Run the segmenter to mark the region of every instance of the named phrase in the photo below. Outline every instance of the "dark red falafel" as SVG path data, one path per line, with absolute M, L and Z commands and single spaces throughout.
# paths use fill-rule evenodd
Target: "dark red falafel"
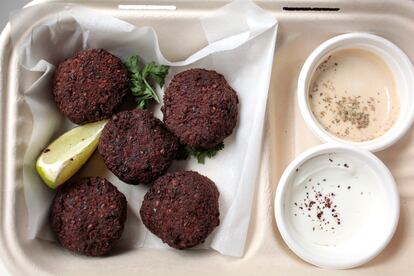
M 127 211 L 127 202 L 125 196 L 114 186 L 105 179 L 98 177 L 88 177 L 65 185 L 58 190 L 51 207 L 50 221 L 52 229 L 61 245 L 66 248 L 76 253 L 92 256 L 99 256 L 104 255 L 112 249 L 114 243 L 121 237 L 126 219 Z
M 170 246 L 177 249 L 184 249 L 192 247 L 202 243 L 219 224 L 219 193 L 217 188 L 213 181 L 206 177 L 192 171 L 181 171 L 167 174 L 157 179 L 146 194 L 140 210 L 140 216 L 145 226 L 154 234 Z
M 146 184 L 151 182 L 166 171 L 176 156 L 179 146 L 178 140 L 164 125 L 160 120 L 156 118 L 149 111 L 138 109 L 121 112 L 113 116 L 106 125 L 102 133 L 98 149 L 106 165 L 118 178 L 127 183 L 132 184 Z
M 164 105 L 161 109 L 164 115 L 164 122 L 169 129 L 179 138 L 181 143 L 187 145 L 191 148 L 196 149 L 209 149 L 214 147 L 221 143 L 225 138 L 231 134 L 236 125 L 238 116 L 238 98 L 236 93 L 230 86 L 222 75 L 214 71 L 202 69 L 191 69 L 182 72 L 174 76 L 167 88 L 164 95 Z
M 108 118 L 118 109 L 130 88 L 129 72 L 121 60 L 103 49 L 90 49 L 81 52 L 59 64 L 53 78 L 53 91 L 54 99 L 61 112 L 73 122 L 77 124 L 82 124 L 96 121 Z

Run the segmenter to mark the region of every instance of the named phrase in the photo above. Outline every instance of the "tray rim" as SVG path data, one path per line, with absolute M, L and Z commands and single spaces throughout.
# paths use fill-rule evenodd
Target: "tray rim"
M 0 134 L 1 140 L 0 153 L 2 162 L 0 164 L 0 256 L 7 270 L 12 273 L 18 275 L 27 275 L 37 270 L 36 266 L 28 262 L 25 267 L 17 262 L 20 258 L 9 248 L 13 248 L 8 235 L 4 215 L 7 210 L 4 206 L 4 202 L 11 201 L 9 205 L 15 202 L 15 198 L 3 200 L 6 189 L 4 185 L 4 175 L 6 165 L 4 161 L 5 153 L 12 152 L 10 148 L 5 150 L 5 145 L 4 141 L 11 140 L 13 132 L 9 133 L 7 131 L 10 127 L 11 122 L 4 119 L 4 114 L 8 114 L 10 109 L 9 102 L 10 98 L 9 93 L 1 93 L 0 116 Z M 0 35 L 0 87 L 3 92 L 9 92 L 9 84 L 4 76 L 9 73 L 11 56 L 7 54 L 13 53 L 13 48 L 7 48 L 11 45 L 10 28 L 10 23 L 8 23 Z M 277 8 L 283 7 L 282 3 L 290 3 L 295 6 L 309 6 L 309 2 L 313 5 L 330 4 L 340 5 L 344 4 L 350 6 L 359 4 L 368 6 L 372 4 L 373 9 L 379 8 L 376 0 L 366 0 L 362 3 L 357 1 L 342 1 L 338 0 L 332 1 L 283 1 L 261 0 L 255 2 L 266 7 L 271 4 L 278 4 Z M 401 12 L 400 16 L 410 17 L 409 11 L 414 9 L 414 1 L 410 0 L 399 0 L 391 1 L 384 1 L 386 5 L 390 5 L 399 8 Z M 34 0 L 26 5 L 25 7 L 33 5 L 49 3 L 66 3 L 71 1 L 47 0 Z M 116 4 L 109 0 L 101 0 L 90 2 L 86 0 L 79 0 L 71 2 L 80 5 L 84 3 L 91 4 Z M 203 2 L 203 0 L 176 0 L 175 3 L 183 4 Z M 228 0 L 207 1 L 208 2 L 221 6 L 229 2 Z M 158 0 L 157 3 L 171 3 L 171 0 Z M 150 1 L 140 0 L 136 1 L 130 0 L 135 3 L 147 3 Z M 47 273 L 47 271 L 36 271 L 41 273 Z M 303 15 L 309 12 L 299 12 Z M 294 16 L 299 15 L 296 12 Z M 11 137 L 5 137 L 6 135 Z

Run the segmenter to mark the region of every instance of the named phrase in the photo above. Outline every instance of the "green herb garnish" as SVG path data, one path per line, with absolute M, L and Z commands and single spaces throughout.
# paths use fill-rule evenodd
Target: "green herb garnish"
M 150 83 L 152 81 L 156 83 L 161 87 L 165 84 L 165 78 L 167 75 L 169 70 L 169 66 L 163 65 L 158 65 L 154 62 L 151 62 L 145 65 L 142 59 L 137 55 L 136 56 L 132 56 L 127 60 L 126 65 L 129 71 L 131 79 L 131 89 L 132 95 L 136 97 L 137 103 L 137 107 L 142 109 L 146 107 L 147 103 L 154 100 L 159 103 L 160 99 Z
M 215 156 L 220 150 L 224 149 L 224 145 L 225 144 L 221 143 L 219 144 L 213 148 L 205 150 L 200 150 L 190 149 L 189 153 L 195 157 L 197 158 L 198 163 L 204 164 L 205 163 L 205 159 L 206 157 L 211 158 Z
M 190 148 L 183 146 L 179 148 L 179 151 L 177 155 L 177 160 L 184 160 L 189 156 L 187 155 L 191 155 L 197 158 L 198 163 L 203 164 L 204 164 L 207 157 L 210 158 L 214 157 L 220 150 L 224 149 L 224 145 L 225 144 L 221 143 L 214 147 L 214 148 L 203 150 L 190 149 Z

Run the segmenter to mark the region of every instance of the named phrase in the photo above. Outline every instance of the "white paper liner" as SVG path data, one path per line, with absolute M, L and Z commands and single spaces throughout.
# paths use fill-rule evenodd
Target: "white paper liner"
M 22 67 L 22 77 L 33 80 L 31 86 L 24 91 L 24 98 L 33 113 L 33 130 L 24 160 L 24 191 L 28 214 L 28 239 L 38 238 L 48 240 L 55 240 L 48 226 L 49 207 L 55 192 L 48 188 L 36 173 L 35 161 L 42 149 L 48 145 L 53 138 L 74 126 L 60 114 L 52 98 L 51 79 L 56 65 L 82 49 L 93 48 L 102 48 L 125 60 L 129 56 L 138 54 L 147 61 L 154 61 L 172 66 L 167 82 L 178 72 L 191 68 L 201 68 L 212 69 L 224 75 L 231 86 L 237 91 L 239 99 L 239 121 L 232 135 L 225 139 L 225 147 L 214 159 L 207 159 L 204 165 L 198 164 L 194 158 L 184 161 L 175 162 L 170 170 L 186 169 L 196 171 L 207 176 L 215 182 L 220 192 L 220 225 L 200 248 L 212 248 L 225 255 L 242 256 L 248 229 L 259 161 L 268 89 L 270 80 L 276 37 L 277 23 L 276 19 L 249 1 L 237 0 L 225 6 L 207 17 L 200 19 L 209 44 L 183 61 L 171 62 L 165 59 L 160 51 L 157 36 L 151 27 L 138 27 L 99 12 L 68 4 L 44 4 L 23 9 L 13 17 L 24 16 L 25 20 L 11 23 L 12 37 L 17 37 L 44 12 L 53 9 L 55 13 L 32 29 L 27 39 L 20 44 L 20 63 Z M 143 198 L 148 187 L 143 185 L 135 186 L 125 184 L 107 170 L 98 153 L 95 153 L 80 172 L 79 176 L 104 176 L 127 196 L 129 208 L 126 229 L 118 245 L 128 248 L 139 247 L 168 247 L 147 230 L 140 220 L 139 209 Z M 160 104 L 154 110 L 155 115 L 161 119 Z M 163 91 L 158 91 L 161 97 Z

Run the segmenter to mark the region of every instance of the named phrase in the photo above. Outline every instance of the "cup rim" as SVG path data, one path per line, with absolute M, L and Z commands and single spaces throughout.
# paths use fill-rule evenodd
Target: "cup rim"
M 404 79 L 414 87 L 414 66 L 409 58 L 400 48 L 390 41 L 380 36 L 368 33 L 358 32 L 353 32 L 340 35 L 331 38 L 325 41 L 312 52 L 303 65 L 299 75 L 297 87 L 297 94 L 299 109 L 302 116 L 306 124 L 310 129 L 322 142 L 327 142 L 354 145 L 370 151 L 375 152 L 386 149 L 398 141 L 410 128 L 414 120 L 414 105 L 409 106 L 405 113 L 402 113 L 401 110 L 398 118 L 405 118 L 403 122 L 397 127 L 392 127 L 383 135 L 372 140 L 361 142 L 348 141 L 335 136 L 324 129 L 313 115 L 308 104 L 308 85 L 311 80 L 313 73 L 313 68 L 331 51 L 335 51 L 335 49 L 328 51 L 332 47 L 336 47 L 347 48 L 342 46 L 346 42 L 354 40 L 363 39 L 366 44 L 370 43 L 385 46 L 382 50 L 393 51 L 394 60 L 396 60 L 395 56 L 398 56 L 398 63 L 403 67 Z M 410 90 L 408 93 L 412 93 Z
M 347 269 L 359 266 L 371 260 L 379 254 L 388 245 L 395 233 L 398 224 L 400 212 L 400 199 L 394 178 L 382 161 L 371 152 L 349 145 L 334 143 L 322 144 L 309 149 L 297 156 L 288 166 L 283 173 L 279 181 L 276 192 L 274 202 L 274 213 L 277 227 L 283 239 L 290 249 L 298 256 L 305 261 L 321 268 L 338 269 Z M 364 254 L 355 254 L 353 259 L 341 260 L 334 260 L 330 258 L 322 258 L 315 255 L 304 249 L 300 245 L 295 239 L 287 226 L 284 213 L 284 195 L 292 177 L 298 167 L 310 159 L 319 155 L 334 152 L 346 152 L 352 154 L 353 156 L 367 160 L 375 171 L 384 179 L 383 183 L 388 192 L 386 194 L 389 201 L 392 206 L 392 209 L 390 214 L 391 220 L 387 222 L 388 228 L 378 229 L 378 231 L 383 231 L 382 235 L 383 239 Z M 356 248 L 355 252 L 359 252 Z

